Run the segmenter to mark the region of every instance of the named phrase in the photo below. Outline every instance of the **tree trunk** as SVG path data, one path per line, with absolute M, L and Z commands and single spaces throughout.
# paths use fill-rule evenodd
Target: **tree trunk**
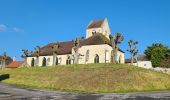
M 118 49 L 116 48 L 115 47 L 114 54 L 114 59 L 117 65 L 118 62 L 117 57 L 117 55 Z
M 39 57 L 37 57 L 36 62 L 36 66 L 39 66 Z
M 56 54 L 53 54 L 53 66 L 57 65 L 56 64 Z
M 131 56 L 131 65 L 133 65 L 134 60 L 133 53 Z
M 78 64 L 78 50 L 76 50 L 75 53 L 75 64 Z

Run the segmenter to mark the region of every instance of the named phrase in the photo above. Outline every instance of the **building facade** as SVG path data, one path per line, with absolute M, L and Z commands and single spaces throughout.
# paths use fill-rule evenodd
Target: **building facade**
M 152 65 L 151 61 L 145 56 L 147 55 L 139 54 L 136 59 L 134 59 L 133 65 L 136 66 L 148 69 L 153 68 Z M 131 63 L 131 59 L 127 59 L 126 58 L 125 63 L 130 65 Z
M 112 48 L 110 39 L 109 38 L 110 33 L 111 35 L 109 24 L 106 18 L 103 20 L 97 20 L 91 21 L 86 30 L 86 38 L 77 38 L 76 41 L 72 40 L 72 41 L 61 42 L 57 43 L 51 43 L 46 45 L 39 50 L 39 56 L 35 56 L 34 53 L 25 59 L 28 66 L 50 66 L 57 65 L 76 64 L 81 64 L 100 63 L 110 63 L 111 61 L 111 53 L 113 52 L 113 48 Z M 124 52 L 120 49 L 118 49 L 117 56 L 115 60 L 116 62 L 121 63 L 123 64 L 125 61 Z M 56 53 L 53 49 L 54 46 L 58 47 L 57 48 Z

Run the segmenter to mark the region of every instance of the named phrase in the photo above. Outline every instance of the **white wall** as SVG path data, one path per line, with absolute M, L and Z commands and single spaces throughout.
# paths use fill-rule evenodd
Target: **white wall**
M 138 61 L 137 63 L 133 63 L 134 66 L 136 66 L 148 69 L 153 68 L 152 65 L 151 61 Z M 130 66 L 130 63 L 126 63 L 129 64 Z
M 152 68 L 152 64 L 151 61 L 138 61 L 137 64 L 137 66 L 145 68 Z
M 45 57 L 47 62 L 47 66 L 52 66 L 53 64 L 53 55 L 49 56 L 40 56 L 39 59 L 39 64 L 37 65 L 42 66 L 43 58 Z M 55 56 L 58 57 L 58 61 L 59 65 L 66 65 L 66 61 L 68 56 L 71 56 L 71 54 L 66 55 L 68 54 L 64 55 L 59 55 Z M 36 59 L 38 59 L 35 57 L 27 57 L 27 63 L 30 67 L 31 65 L 32 58 L 34 58 L 35 59 L 35 63 L 36 63 Z M 48 61 L 49 60 L 51 61 Z
M 99 45 L 88 45 L 80 47 L 78 53 L 84 56 L 80 56 L 79 59 L 78 64 L 83 64 L 94 63 L 94 59 L 96 55 L 96 53 L 99 57 L 99 63 L 110 63 L 111 61 L 111 55 L 112 47 L 106 44 L 103 44 Z M 72 50 L 72 54 L 60 55 L 55 56 L 59 58 L 58 59 L 59 65 L 66 65 L 66 61 L 69 55 L 71 58 L 73 54 L 74 56 L 73 48 Z M 52 66 L 53 64 L 53 55 L 49 56 L 40 56 L 39 59 L 39 64 L 37 65 L 42 66 L 43 58 L 45 57 L 47 62 L 47 66 Z M 120 63 L 124 63 L 125 59 L 124 57 L 124 53 L 123 53 L 119 51 L 118 50 L 117 57 L 118 55 L 117 60 L 118 62 L 121 56 L 121 58 Z M 35 59 L 35 63 L 36 61 L 36 57 L 27 57 L 27 63 L 30 67 L 31 65 L 32 58 L 34 58 Z M 89 51 L 89 58 L 87 62 L 86 60 L 86 53 L 88 49 Z M 72 65 L 73 64 L 73 60 L 71 60 Z
M 80 48 L 79 49 L 78 53 L 82 55 L 79 60 L 79 64 L 81 64 L 94 63 L 94 59 L 96 54 L 99 55 L 99 63 L 106 63 L 104 62 L 109 63 L 111 62 L 111 55 L 112 47 L 106 44 L 102 44 L 100 45 L 89 45 L 83 46 Z M 122 57 L 121 62 L 122 63 L 124 63 L 125 62 L 124 53 L 123 53 L 119 51 L 118 50 L 118 54 L 117 61 L 119 61 L 119 57 L 121 56 Z M 89 51 L 89 58 L 87 62 L 86 60 L 86 53 L 88 49 Z

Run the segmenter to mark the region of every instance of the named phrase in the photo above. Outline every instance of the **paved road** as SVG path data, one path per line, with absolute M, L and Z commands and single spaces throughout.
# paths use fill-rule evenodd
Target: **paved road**
M 117 94 L 113 94 L 115 93 L 109 94 L 85 94 L 69 93 L 53 91 L 45 90 L 31 89 L 27 88 L 23 88 L 15 86 L 8 85 L 0 83 L 0 100 L 170 100 L 170 91 L 158 92 L 139 93 L 135 93 Z

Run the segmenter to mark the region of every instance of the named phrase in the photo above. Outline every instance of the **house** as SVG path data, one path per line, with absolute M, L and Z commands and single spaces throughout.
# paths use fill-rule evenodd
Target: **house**
M 148 68 L 152 68 L 152 64 L 150 60 L 145 56 L 147 55 L 139 54 L 137 57 L 137 59 L 134 59 L 133 65 L 140 67 L 146 68 L 150 69 Z M 125 62 L 126 64 L 130 64 L 131 63 L 131 59 L 126 59 Z
M 102 20 L 94 20 L 90 22 L 86 29 L 86 38 L 76 38 L 76 40 L 66 41 L 67 42 L 50 43 L 40 48 L 38 56 L 35 53 L 35 52 L 26 58 L 26 61 L 27 65 L 32 66 L 48 66 L 57 65 L 76 64 L 80 64 L 99 63 L 110 63 L 111 61 L 111 54 L 113 51 L 113 49 L 111 45 L 111 40 L 110 42 L 109 36 L 111 33 L 110 29 L 109 24 L 106 18 Z M 117 54 L 116 60 L 116 62 L 124 64 L 123 63 L 125 62 L 124 53 L 119 47 Z M 58 48 L 56 52 L 54 52 L 53 48 Z

